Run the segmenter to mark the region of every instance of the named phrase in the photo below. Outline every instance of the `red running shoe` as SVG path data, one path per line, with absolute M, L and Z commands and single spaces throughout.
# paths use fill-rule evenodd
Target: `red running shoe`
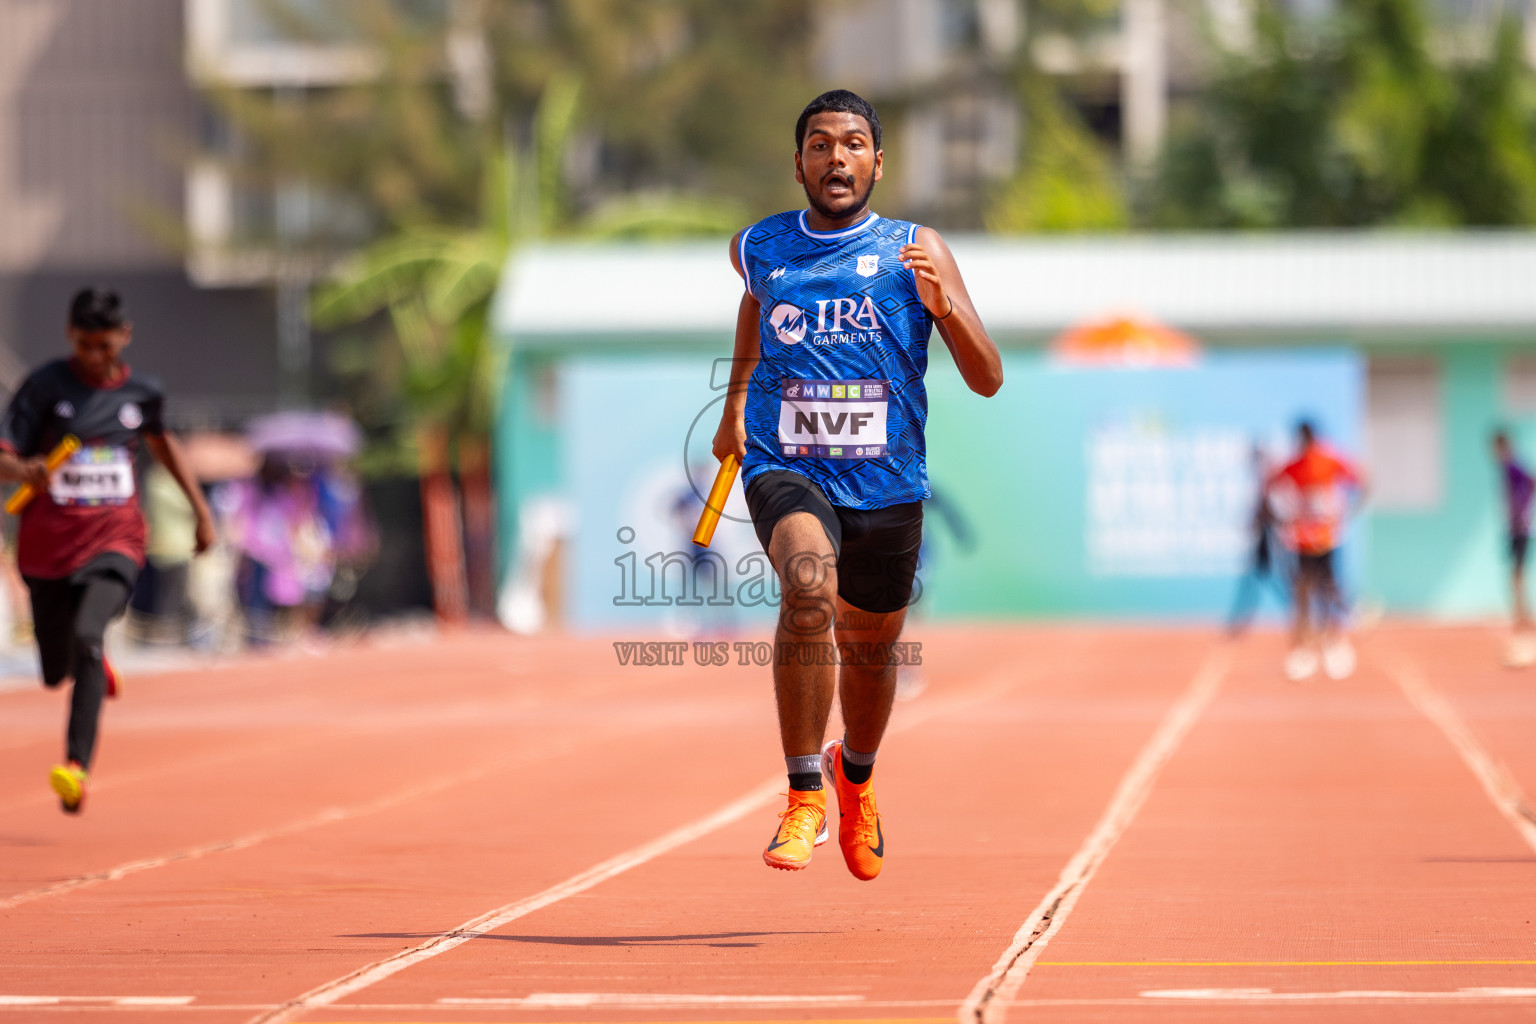
M 881 821 L 876 805 L 872 777 L 862 784 L 855 784 L 847 780 L 843 770 L 841 741 L 833 740 L 825 746 L 822 753 L 823 774 L 832 784 L 837 796 L 840 819 L 839 839 L 847 868 L 859 880 L 871 880 L 879 874 L 883 863 L 884 843 Z

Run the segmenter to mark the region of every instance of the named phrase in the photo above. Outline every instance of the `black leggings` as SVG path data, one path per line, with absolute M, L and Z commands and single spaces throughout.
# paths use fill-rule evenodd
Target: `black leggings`
M 103 636 L 109 623 L 124 612 L 132 590 L 129 582 L 113 569 L 87 570 L 62 579 L 25 578 L 30 594 L 44 684 L 50 688 L 59 686 L 65 679 L 74 678 L 67 736 L 67 758 L 89 768 L 94 751 L 101 707 L 107 686 L 103 657 Z

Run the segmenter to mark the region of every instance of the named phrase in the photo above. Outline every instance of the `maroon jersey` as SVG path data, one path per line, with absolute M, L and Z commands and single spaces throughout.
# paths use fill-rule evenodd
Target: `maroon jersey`
M 14 395 L 0 425 L 0 447 L 22 457 L 46 456 L 66 435 L 73 434 L 83 443 L 81 448 L 54 476 L 49 490 L 36 496 L 21 514 L 17 545 L 19 569 L 24 576 L 47 579 L 67 577 L 103 553 L 120 553 L 144 565 L 146 532 L 133 465 L 144 434 L 163 435 L 163 394 L 157 382 L 133 374 L 125 365 L 122 376 L 112 385 L 97 388 L 85 382 L 70 360 L 57 360 L 34 371 Z

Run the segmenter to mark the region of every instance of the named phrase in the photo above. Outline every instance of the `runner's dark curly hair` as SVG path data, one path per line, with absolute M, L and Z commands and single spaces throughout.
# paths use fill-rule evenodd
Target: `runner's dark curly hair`
M 850 113 L 865 119 L 870 128 L 874 149 L 880 150 L 882 142 L 882 132 L 880 120 L 871 104 L 860 96 L 850 91 L 839 89 L 825 92 L 811 101 L 799 115 L 795 129 L 797 153 L 802 150 L 808 121 L 813 115 L 829 112 Z
M 90 287 L 78 291 L 69 304 L 69 326 L 86 331 L 113 330 L 122 327 L 126 318 L 126 311 L 118 293 L 110 289 Z

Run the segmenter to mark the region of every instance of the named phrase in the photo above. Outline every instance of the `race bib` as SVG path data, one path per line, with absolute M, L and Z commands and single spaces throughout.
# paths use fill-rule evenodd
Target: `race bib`
M 783 455 L 843 459 L 880 457 L 886 455 L 888 384 L 879 380 L 848 380 L 826 381 L 788 380 L 782 382 L 778 437 Z
M 49 492 L 56 505 L 83 505 L 124 504 L 135 495 L 135 480 L 131 456 L 127 449 L 105 446 L 89 446 L 81 449 L 53 475 Z

